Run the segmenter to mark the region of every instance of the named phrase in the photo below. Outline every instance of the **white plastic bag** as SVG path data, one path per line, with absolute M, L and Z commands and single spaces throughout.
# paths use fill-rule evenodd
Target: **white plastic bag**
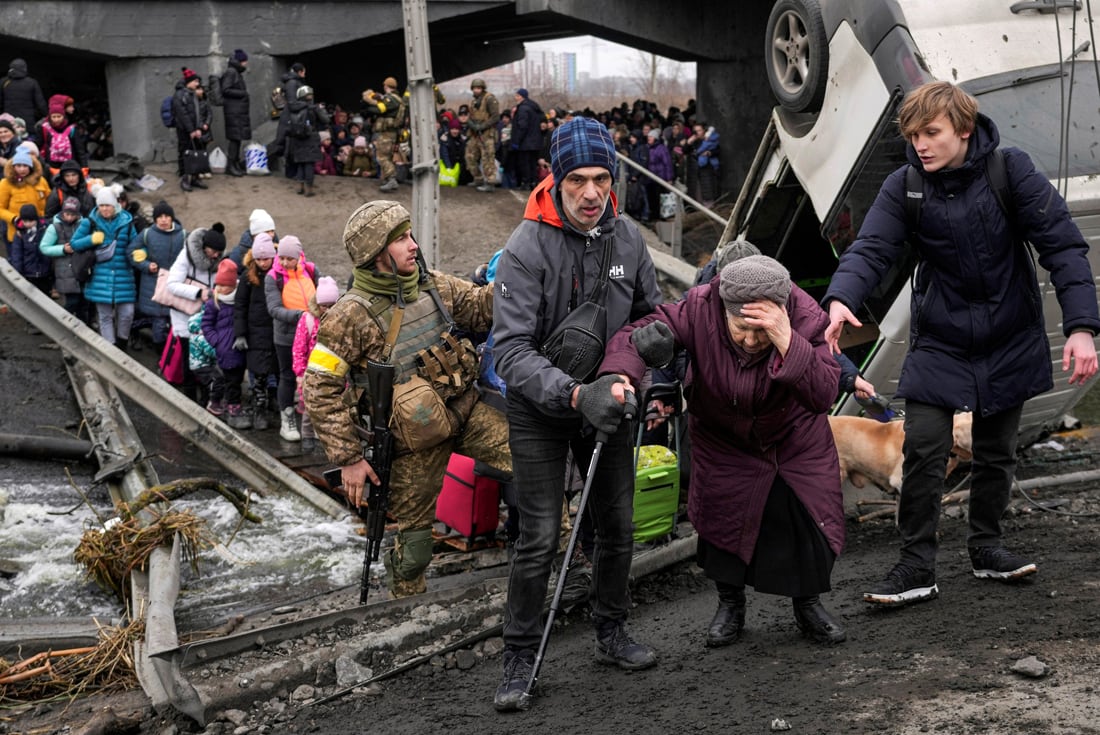
M 269 175 L 267 149 L 262 143 L 254 142 L 247 145 L 244 152 L 245 160 L 246 173 L 250 175 Z
M 215 147 L 209 154 L 208 159 L 210 167 L 212 173 L 224 173 L 227 165 L 227 154 L 219 147 Z

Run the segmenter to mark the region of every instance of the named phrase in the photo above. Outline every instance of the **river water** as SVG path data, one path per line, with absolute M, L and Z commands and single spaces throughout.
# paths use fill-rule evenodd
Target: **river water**
M 237 510 L 218 495 L 204 493 L 173 502 L 175 509 L 189 511 L 206 521 L 208 533 L 225 545 L 224 553 L 211 548 L 200 552 L 198 576 L 185 563 L 176 617 L 181 630 L 192 630 L 219 625 L 231 616 L 359 583 L 364 543 L 352 520 L 333 520 L 292 494 L 254 498 L 253 509 L 264 519 L 262 524 L 241 523 Z M 87 489 L 94 513 L 65 478 L 63 466 L 57 463 L 19 462 L 0 467 L 0 568 L 7 570 L 0 577 L 0 622 L 35 617 L 96 617 L 107 620 L 120 617 L 121 603 L 84 577 L 83 570 L 72 559 L 84 529 L 100 526 L 96 514 L 105 519 L 114 514 L 105 488 Z M 74 475 L 73 481 L 84 489 L 90 485 L 91 477 Z

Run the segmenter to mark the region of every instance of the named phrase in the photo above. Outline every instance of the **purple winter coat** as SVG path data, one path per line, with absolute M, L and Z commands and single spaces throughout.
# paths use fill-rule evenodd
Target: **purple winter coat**
M 790 486 L 823 533 L 834 553 L 839 554 L 844 545 L 845 525 L 837 453 L 826 414 L 838 391 L 839 367 L 823 338 L 829 318 L 810 296 L 794 285 L 787 306 L 793 332 L 787 355 L 782 360 L 774 349 L 756 359 L 747 359 L 730 338 L 716 278 L 709 283 L 689 290 L 681 302 L 657 306 L 654 313 L 622 328 L 611 340 L 599 372 L 626 374 L 637 386 L 646 368 L 630 340 L 632 330 L 658 319 L 669 325 L 678 346 L 686 349 L 692 360 L 685 382 L 692 446 L 692 479 L 688 502 L 688 516 L 702 538 L 750 563 L 760 530 L 765 503 L 777 474 Z
M 234 338 L 234 304 L 212 300 L 203 311 L 201 328 L 203 336 L 215 350 L 218 367 L 225 369 L 232 369 L 244 367 L 246 354 L 233 348 Z
M 650 172 L 667 182 L 674 178 L 674 171 L 669 150 L 659 139 L 650 143 L 648 147 L 648 168 Z

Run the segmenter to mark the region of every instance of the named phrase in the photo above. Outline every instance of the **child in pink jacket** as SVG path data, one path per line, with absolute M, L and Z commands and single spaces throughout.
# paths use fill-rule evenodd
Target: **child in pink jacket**
M 339 290 L 336 282 L 333 278 L 325 276 L 319 279 L 315 295 L 310 299 L 307 311 L 303 313 L 298 322 L 292 347 L 292 367 L 296 378 L 298 411 L 301 415 L 301 450 L 303 454 L 309 454 L 317 450 L 318 446 L 317 438 L 308 414 L 305 410 L 301 391 L 302 379 L 306 369 L 310 353 L 315 345 L 321 317 L 339 299 Z

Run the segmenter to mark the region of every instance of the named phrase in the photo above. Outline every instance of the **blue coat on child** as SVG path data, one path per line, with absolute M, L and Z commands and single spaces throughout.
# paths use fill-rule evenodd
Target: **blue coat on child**
M 217 295 L 207 302 L 202 314 L 202 335 L 215 350 L 218 367 L 224 370 L 242 368 L 245 363 L 245 354 L 233 348 L 234 338 L 234 307 L 233 300 L 234 293 L 227 296 Z

